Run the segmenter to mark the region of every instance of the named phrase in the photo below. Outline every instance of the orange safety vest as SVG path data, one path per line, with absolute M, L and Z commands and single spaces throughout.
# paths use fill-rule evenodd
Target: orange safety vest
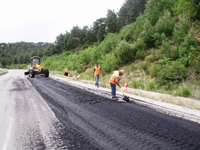
M 109 81 L 110 83 L 114 84 L 118 84 L 121 79 L 121 77 L 119 75 L 119 71 L 115 71 L 111 77 Z M 117 82 L 116 79 L 116 78 L 119 78 Z
M 100 75 L 100 69 L 101 69 L 99 65 L 97 69 L 97 67 L 93 68 L 96 69 L 94 71 L 94 75 Z
M 65 70 L 65 73 L 69 73 L 69 69 L 67 67 Z

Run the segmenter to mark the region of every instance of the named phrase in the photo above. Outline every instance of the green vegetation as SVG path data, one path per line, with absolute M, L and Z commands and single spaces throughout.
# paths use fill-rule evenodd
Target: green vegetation
M 7 72 L 7 70 L 1 69 L 0 70 L 0 76 L 6 74 Z
M 32 55 L 38 55 L 43 58 L 43 63 L 47 69 L 62 75 L 66 66 L 70 69 L 72 73 L 81 73 L 81 79 L 94 80 L 92 77 L 92 69 L 97 61 L 102 68 L 105 76 L 101 79 L 102 85 L 105 86 L 113 70 L 119 69 L 123 68 L 126 72 L 122 81 L 123 85 L 127 80 L 129 83 L 129 87 L 158 92 L 171 94 L 177 96 L 192 97 L 190 98 L 200 99 L 200 97 L 197 91 L 200 91 L 199 85 L 200 81 L 200 19 L 198 14 L 200 14 L 200 2 L 197 0 L 180 0 L 176 1 L 172 0 L 148 0 L 148 4 L 146 0 L 127 0 L 117 13 L 111 10 L 108 10 L 106 18 L 99 18 L 93 23 L 93 27 L 89 28 L 86 26 L 81 29 L 77 26 L 73 27 L 71 31 L 57 36 L 54 44 L 46 43 L 14 43 L 10 44 L 0 43 L 0 62 L 1 66 L 9 68 L 15 68 L 17 64 L 28 64 L 27 60 Z

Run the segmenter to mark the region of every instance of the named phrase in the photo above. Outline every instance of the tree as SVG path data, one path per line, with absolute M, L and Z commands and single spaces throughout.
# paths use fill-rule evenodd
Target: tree
M 175 24 L 173 35 L 173 37 L 176 42 L 180 44 L 180 43 L 184 41 L 185 36 L 187 35 L 189 30 L 191 26 L 191 23 L 189 19 L 188 15 L 181 15 L 179 18 L 180 22 L 179 20 L 179 24 Z
M 64 37 L 66 37 L 62 34 L 60 34 L 60 35 L 56 37 L 56 48 L 58 52 L 63 52 L 64 50 Z
M 94 33 L 96 36 L 97 40 L 101 42 L 102 41 L 103 41 L 106 34 L 106 26 L 105 19 L 107 18 L 99 18 L 101 19 L 97 19 L 93 24 L 93 27 Z
M 71 31 L 72 38 L 72 42 L 75 47 L 76 47 L 80 44 L 78 43 L 83 44 L 83 40 L 85 36 L 85 35 L 82 34 L 82 30 L 77 26 L 74 26 Z
M 0 65 L 1 64 L 3 68 L 5 68 L 7 64 L 7 59 L 4 57 L 2 57 L 0 61 Z
M 143 13 L 145 9 L 145 5 L 147 1 L 148 0 L 126 0 L 126 1 L 120 9 L 118 15 L 119 16 L 118 21 L 120 24 L 121 29 L 122 27 L 131 23 L 135 21 L 136 21 L 136 19 L 139 15 Z
M 86 33 L 86 42 L 89 44 L 93 43 L 97 41 L 97 38 L 94 32 L 93 28 L 89 28 Z
M 146 6 L 146 8 L 144 12 L 145 15 L 151 23 L 153 25 L 155 25 L 158 20 L 160 17 L 161 16 L 163 15 L 163 11 L 166 10 L 170 11 L 171 13 L 172 11 L 172 7 L 174 3 L 174 0 L 152 0 L 148 2 Z
M 105 21 L 107 28 L 107 32 L 110 33 L 114 33 L 118 31 L 117 22 L 117 16 L 115 12 L 114 13 L 114 9 L 113 11 L 109 9 L 107 15 L 107 17 Z
M 18 63 L 17 57 L 14 57 L 13 63 L 15 64 L 19 64 Z
M 160 17 L 155 26 L 155 31 L 161 34 L 164 33 L 165 33 L 166 36 L 172 36 L 173 30 L 174 30 L 175 22 L 175 21 L 171 16 L 170 12 L 167 10 L 166 12 L 165 10 L 163 16 Z
M 200 19 L 200 15 L 199 17 L 200 11 L 200 1 L 198 0 L 178 0 L 175 4 L 173 8 L 174 15 L 179 15 L 184 13 L 188 13 L 191 19 Z

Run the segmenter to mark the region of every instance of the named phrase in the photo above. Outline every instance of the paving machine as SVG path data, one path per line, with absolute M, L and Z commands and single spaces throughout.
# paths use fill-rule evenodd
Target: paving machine
M 49 77 L 49 71 L 48 69 L 44 69 L 42 65 L 41 66 L 41 62 L 40 57 L 36 56 L 34 56 L 30 58 L 31 65 L 28 67 L 28 71 L 23 74 L 28 75 L 33 78 L 36 76 L 34 75 L 43 75 L 45 77 Z

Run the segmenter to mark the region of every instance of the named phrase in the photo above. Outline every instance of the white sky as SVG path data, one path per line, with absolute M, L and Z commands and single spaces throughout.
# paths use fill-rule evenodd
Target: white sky
M 107 10 L 110 9 L 118 12 L 121 7 L 125 2 L 125 0 L 0 0 L 0 42 L 11 43 L 24 41 L 25 42 L 49 42 L 53 43 L 58 35 L 66 33 L 67 30 L 69 33 L 73 26 L 77 25 L 81 28 L 84 26 L 92 26 L 94 21 L 107 15 Z

